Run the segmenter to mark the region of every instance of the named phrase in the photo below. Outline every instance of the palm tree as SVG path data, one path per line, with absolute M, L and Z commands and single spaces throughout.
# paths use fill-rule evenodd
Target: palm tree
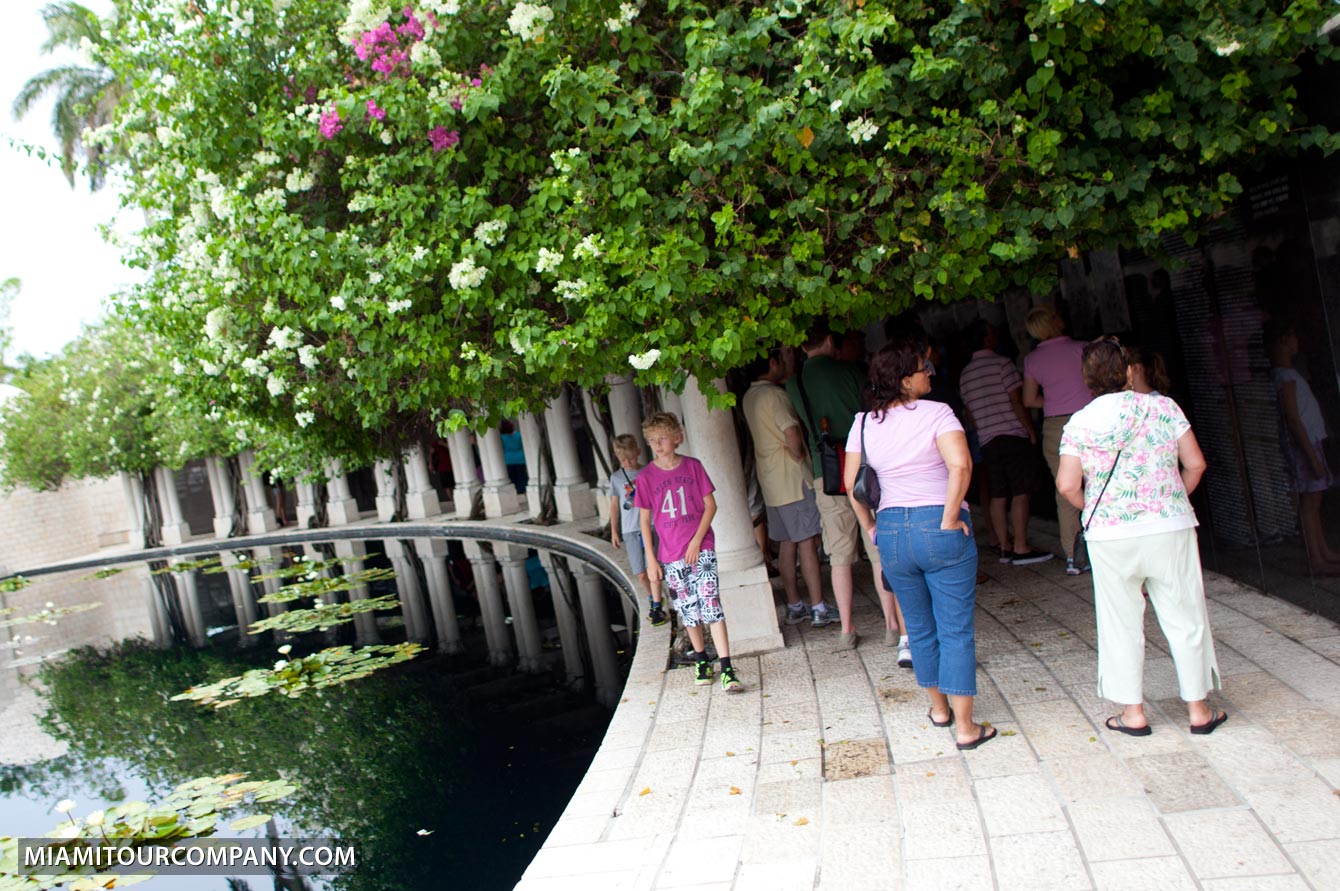
M 84 131 L 110 123 L 124 89 L 109 70 L 96 64 L 90 65 L 66 64 L 43 71 L 27 81 L 14 101 L 12 109 L 16 118 L 22 117 L 43 97 L 53 93 L 55 98 L 51 126 L 61 144 L 62 170 L 73 189 L 80 158 L 92 192 L 103 185 L 109 161 L 107 148 L 101 145 L 90 145 L 84 139 Z M 96 13 L 76 2 L 56 2 L 44 7 L 41 14 L 48 30 L 48 37 L 41 48 L 44 53 L 51 53 L 60 48 L 83 50 L 86 42 L 95 47 L 105 42 L 104 30 L 114 31 L 114 24 L 103 22 Z

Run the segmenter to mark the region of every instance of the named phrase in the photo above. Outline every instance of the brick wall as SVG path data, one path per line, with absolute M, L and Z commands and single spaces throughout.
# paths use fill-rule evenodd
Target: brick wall
M 102 480 L 71 481 L 55 492 L 37 492 L 21 488 L 0 497 L 0 565 L 6 573 L 85 556 L 94 556 L 102 549 L 123 550 L 128 546 L 130 523 L 129 510 L 119 476 Z

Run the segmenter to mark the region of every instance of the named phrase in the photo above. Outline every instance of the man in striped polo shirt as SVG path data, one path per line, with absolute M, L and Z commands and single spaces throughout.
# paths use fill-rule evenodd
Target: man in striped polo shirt
M 1030 512 L 1030 491 L 1040 483 L 1036 450 L 1038 436 L 1023 401 L 1023 380 L 1014 364 L 995 350 L 999 343 L 999 335 L 995 327 L 979 319 L 969 332 L 975 353 L 960 375 L 960 393 L 969 421 L 977 430 L 983 461 L 989 473 L 990 494 L 989 517 L 1001 546 L 1000 562 L 1022 565 L 1044 562 L 1054 556 L 1051 552 L 1034 550 L 1028 545 L 1027 529 Z

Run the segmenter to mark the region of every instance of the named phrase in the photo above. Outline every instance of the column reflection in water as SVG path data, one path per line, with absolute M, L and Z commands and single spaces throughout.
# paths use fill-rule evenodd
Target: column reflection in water
M 444 654 L 456 654 L 462 652 L 463 648 L 448 564 L 448 543 L 441 539 L 420 538 L 414 540 L 414 545 L 423 566 L 437 641 L 438 651 Z
M 408 640 L 426 645 L 431 639 L 431 632 L 425 609 L 423 595 L 415 565 L 415 556 L 412 549 L 399 539 L 385 539 L 383 542 L 386 554 L 396 574 L 395 583 L 401 605 Z
M 506 615 L 498 583 L 496 563 L 491 552 L 480 542 L 467 540 L 464 544 L 466 554 L 471 564 L 482 616 L 490 663 L 499 666 L 511 664 L 513 655 L 510 632 L 506 622 Z
M 541 638 L 530 587 L 529 577 L 526 568 L 526 547 L 498 543 L 494 545 L 494 552 L 501 564 L 508 601 L 511 607 L 512 624 L 516 635 L 519 657 L 519 668 L 525 672 L 539 672 L 543 670 Z

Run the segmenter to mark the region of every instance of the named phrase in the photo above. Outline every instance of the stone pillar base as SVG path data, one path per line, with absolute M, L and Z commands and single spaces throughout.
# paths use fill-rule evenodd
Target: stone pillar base
M 256 534 L 275 530 L 279 528 L 274 512 L 270 507 L 249 511 L 247 515 L 248 534 Z
M 595 494 L 585 482 L 565 485 L 560 484 L 554 485 L 554 492 L 558 519 L 562 521 L 569 521 L 596 516 L 596 503 Z
M 223 539 L 228 537 L 232 529 L 232 517 L 215 517 L 213 520 L 213 528 L 215 538 Z
M 394 496 L 385 496 L 377 495 L 374 500 L 379 522 L 385 523 L 393 521 L 396 507 L 396 500 Z
M 505 516 L 521 511 L 520 498 L 516 492 L 514 485 L 509 483 L 495 488 L 487 487 L 482 491 L 485 517 L 492 518 Z
M 779 629 L 773 598 L 773 591 L 765 569 L 761 564 L 745 569 L 720 574 L 720 595 L 729 633 L 731 657 L 759 654 L 780 649 L 784 646 L 783 635 Z
M 327 504 L 327 515 L 330 525 L 347 525 L 360 519 L 360 514 L 356 500 L 352 498 L 332 500 Z
M 472 517 L 476 495 L 480 492 L 480 486 L 476 483 L 468 486 L 458 486 L 453 491 L 453 503 L 457 519 L 468 519 Z
M 426 490 L 418 492 L 408 492 L 406 496 L 407 515 L 408 519 L 421 519 L 442 514 L 441 504 L 436 492 Z
M 188 540 L 191 536 L 189 525 L 185 522 L 165 524 L 161 527 L 161 532 L 163 544 L 167 546 L 179 545 Z

